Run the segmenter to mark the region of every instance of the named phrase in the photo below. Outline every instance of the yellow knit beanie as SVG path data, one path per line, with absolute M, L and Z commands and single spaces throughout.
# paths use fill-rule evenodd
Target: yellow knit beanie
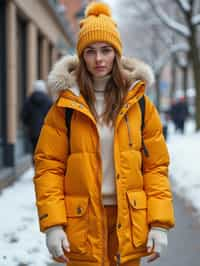
M 78 37 L 77 46 L 77 52 L 79 57 L 83 51 L 89 44 L 97 42 L 106 42 L 113 46 L 116 49 L 120 56 L 122 55 L 122 44 L 119 31 L 118 30 L 117 25 L 111 16 L 111 11 L 108 5 L 104 3 L 96 2 L 91 2 L 87 7 L 85 13 L 85 18 L 80 21 L 80 29 Z

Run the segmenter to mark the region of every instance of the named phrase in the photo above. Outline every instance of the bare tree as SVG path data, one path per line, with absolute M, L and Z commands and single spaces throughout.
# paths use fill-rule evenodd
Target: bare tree
M 185 23 L 181 24 L 168 15 L 161 7 L 157 1 L 151 0 L 147 0 L 157 15 L 160 19 L 168 28 L 172 30 L 185 39 L 188 44 L 189 48 L 189 53 L 192 65 L 193 70 L 195 87 L 196 91 L 196 129 L 199 130 L 200 128 L 200 53 L 198 41 L 198 27 L 200 24 L 199 0 L 174 0 L 184 18 Z
M 162 95 L 160 92 L 160 82 L 162 73 L 164 68 L 169 61 L 175 54 L 184 49 L 186 45 L 184 43 L 182 44 L 183 41 L 176 37 L 178 44 L 174 45 L 174 37 L 175 33 L 167 28 L 163 24 L 158 17 L 154 15 L 152 10 L 147 2 L 148 1 L 128 0 L 119 0 L 114 2 L 115 4 L 115 11 L 117 14 L 119 25 L 121 29 L 122 36 L 125 41 L 124 43 L 125 53 L 127 52 L 129 55 L 133 54 L 151 65 L 154 71 L 156 77 L 156 81 L 152 95 L 155 101 L 155 103 L 158 109 L 160 108 L 160 102 Z M 164 5 L 168 7 L 168 6 L 165 1 Z
M 153 90 L 148 90 L 148 92 L 152 93 L 153 98 L 158 109 L 160 109 L 160 102 L 162 95 L 160 91 L 160 82 L 163 70 L 170 60 L 175 57 L 174 61 L 179 68 L 186 72 L 184 66 L 179 62 L 181 58 L 181 52 L 188 52 L 188 48 L 186 42 L 162 23 L 159 17 L 154 15 L 153 11 L 147 1 L 129 0 L 115 0 L 113 3 L 118 20 L 118 23 L 121 29 L 122 36 L 124 40 L 124 51 L 128 53 L 129 55 L 134 54 L 134 56 L 138 57 L 147 62 L 152 66 L 156 77 L 156 82 Z M 159 0 L 159 2 L 163 8 L 168 10 L 168 13 L 174 13 L 174 7 L 165 0 Z M 174 87 L 170 96 L 174 94 Z

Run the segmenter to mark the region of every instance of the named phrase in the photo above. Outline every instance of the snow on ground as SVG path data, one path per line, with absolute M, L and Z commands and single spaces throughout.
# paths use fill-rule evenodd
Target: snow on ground
M 45 242 L 44 235 L 40 233 L 37 218 L 37 214 L 35 206 L 35 200 L 32 179 L 33 173 L 33 169 L 30 169 L 26 174 L 21 177 L 19 181 L 12 186 L 4 190 L 0 197 L 0 208 L 1 212 L 0 229 L 0 266 L 43 266 L 50 262 L 48 251 L 45 247 Z
M 179 133 L 174 133 L 174 130 L 171 126 L 170 129 L 171 137 L 169 137 L 168 145 L 170 153 L 171 164 L 170 165 L 170 174 L 172 181 L 172 187 L 174 191 L 178 194 L 191 202 L 193 206 L 197 209 L 200 215 L 200 163 L 198 159 L 200 159 L 200 133 L 194 133 L 194 125 L 193 121 L 189 121 L 186 126 L 186 134 L 182 135 Z
M 12 186 L 4 190 L 0 197 L 0 208 L 1 212 L 0 229 L 0 266 L 39 266 L 50 265 L 50 257 L 45 246 L 45 242 L 44 235 L 40 233 L 37 218 L 37 214 L 35 206 L 35 201 L 34 190 L 32 181 L 33 173 L 33 168 L 24 175 Z M 192 122 L 188 122 L 187 127 L 186 134 L 175 133 L 173 127 L 170 125 L 168 144 L 171 159 L 170 174 L 172 182 L 172 186 L 174 191 L 192 202 L 194 207 L 198 209 L 200 214 L 200 179 L 198 158 L 200 158 L 200 133 L 194 133 L 194 126 Z

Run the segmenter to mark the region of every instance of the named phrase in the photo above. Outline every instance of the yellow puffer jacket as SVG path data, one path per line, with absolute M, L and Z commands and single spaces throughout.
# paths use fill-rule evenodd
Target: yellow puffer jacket
M 70 242 L 71 251 L 68 255 L 73 266 L 73 261 L 78 262 L 78 265 L 102 265 L 97 262 L 103 256 L 104 248 L 104 233 L 102 213 L 103 209 L 101 195 L 102 172 L 99 137 L 96 122 L 83 98 L 79 93 L 74 81 L 74 73 L 77 63 L 77 57 L 63 59 L 57 63 L 49 77 L 49 85 L 56 90 L 71 87 L 60 94 L 60 96 L 47 115 L 35 153 L 35 176 L 34 180 L 41 232 L 49 227 L 63 224 Z M 141 112 L 138 101 L 144 94 L 145 86 L 151 79 L 151 73 L 148 66 L 134 59 L 121 58 L 124 69 L 135 84 L 129 91 L 125 102 L 117 118 L 114 129 L 114 156 L 116 179 L 117 203 L 118 207 L 117 230 L 121 263 L 146 254 L 146 244 L 148 232 L 151 226 L 158 226 L 170 229 L 174 224 L 172 197 L 168 176 L 168 170 L 169 158 L 165 142 L 162 133 L 161 123 L 156 109 L 147 96 L 145 96 L 146 107 L 145 112 L 145 126 L 143 134 L 144 141 L 150 157 L 145 157 L 141 151 Z M 65 117 L 65 107 L 74 108 L 71 125 L 70 143 L 68 141 Z M 70 145 L 70 154 L 67 153 Z M 141 170 L 143 165 L 143 173 Z

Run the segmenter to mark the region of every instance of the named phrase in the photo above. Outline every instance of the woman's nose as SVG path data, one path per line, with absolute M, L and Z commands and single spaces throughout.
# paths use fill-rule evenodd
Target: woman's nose
M 97 52 L 96 55 L 96 61 L 101 61 L 102 60 L 102 56 L 101 52 Z

